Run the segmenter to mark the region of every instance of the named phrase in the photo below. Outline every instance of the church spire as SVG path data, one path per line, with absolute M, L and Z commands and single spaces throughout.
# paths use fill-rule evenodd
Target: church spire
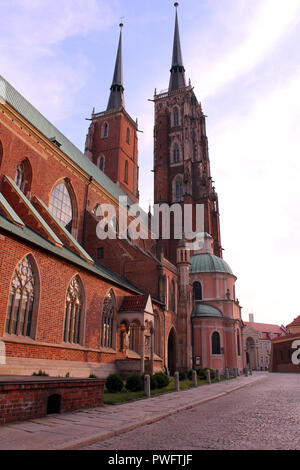
M 185 73 L 185 69 L 183 65 L 182 55 L 181 50 L 179 30 L 178 21 L 177 9 L 179 5 L 177 2 L 174 5 L 176 9 L 175 27 L 174 36 L 173 53 L 171 70 L 171 74 L 169 86 L 169 92 L 186 86 Z
M 124 97 L 123 76 L 122 53 L 122 31 L 123 25 L 121 22 L 120 27 L 120 35 L 118 48 L 116 60 L 114 73 L 112 85 L 110 89 L 111 91 L 109 100 L 107 110 L 119 108 L 124 106 Z

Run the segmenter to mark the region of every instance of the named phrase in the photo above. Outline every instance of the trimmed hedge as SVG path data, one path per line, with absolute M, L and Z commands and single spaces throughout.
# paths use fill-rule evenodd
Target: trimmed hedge
M 168 376 L 168 375 L 165 374 L 161 372 L 157 372 L 153 377 L 155 378 L 157 384 L 157 388 L 161 389 L 169 385 L 170 380 Z
M 124 386 L 123 381 L 119 375 L 117 374 L 110 374 L 107 378 L 106 383 L 106 387 L 109 392 L 114 393 L 121 392 Z
M 143 378 L 139 375 L 132 375 L 127 378 L 126 384 L 126 388 L 129 392 L 130 391 L 134 392 L 143 390 L 144 386 Z

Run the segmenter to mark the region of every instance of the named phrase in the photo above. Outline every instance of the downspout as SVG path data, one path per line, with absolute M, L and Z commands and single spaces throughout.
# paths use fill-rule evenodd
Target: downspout
M 195 370 L 195 362 L 194 345 L 194 328 L 193 317 L 191 316 L 192 333 L 192 369 Z
M 90 185 L 94 179 L 93 176 L 89 176 L 89 181 L 86 188 L 85 201 L 84 213 L 83 226 L 82 239 L 81 243 L 82 247 L 84 247 L 86 231 L 86 218 L 88 201 L 88 197 L 89 189 Z

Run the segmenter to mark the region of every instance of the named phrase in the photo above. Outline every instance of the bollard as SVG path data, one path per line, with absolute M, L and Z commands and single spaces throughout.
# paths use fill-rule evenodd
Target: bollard
M 230 376 L 229 373 L 229 369 L 227 366 L 225 369 L 225 376 L 226 380 L 229 380 Z
M 151 396 L 150 381 L 150 375 L 147 375 L 147 373 L 144 377 L 144 390 L 147 397 L 148 398 L 152 397 Z
M 211 378 L 210 371 L 208 368 L 206 371 L 206 380 L 208 384 L 211 384 Z
M 180 372 L 175 372 L 174 376 L 175 382 L 175 391 L 178 392 L 180 391 L 179 373 Z
M 192 376 L 193 386 L 196 387 L 198 386 L 197 379 L 197 374 L 196 370 L 193 370 L 192 372 Z
M 216 371 L 216 378 L 219 383 L 221 379 L 220 373 L 220 371 L 218 368 Z

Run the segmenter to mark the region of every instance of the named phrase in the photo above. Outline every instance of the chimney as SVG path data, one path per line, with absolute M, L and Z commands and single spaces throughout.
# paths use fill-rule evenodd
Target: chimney
M 249 316 L 249 322 L 252 323 L 254 322 L 254 314 L 250 313 Z

